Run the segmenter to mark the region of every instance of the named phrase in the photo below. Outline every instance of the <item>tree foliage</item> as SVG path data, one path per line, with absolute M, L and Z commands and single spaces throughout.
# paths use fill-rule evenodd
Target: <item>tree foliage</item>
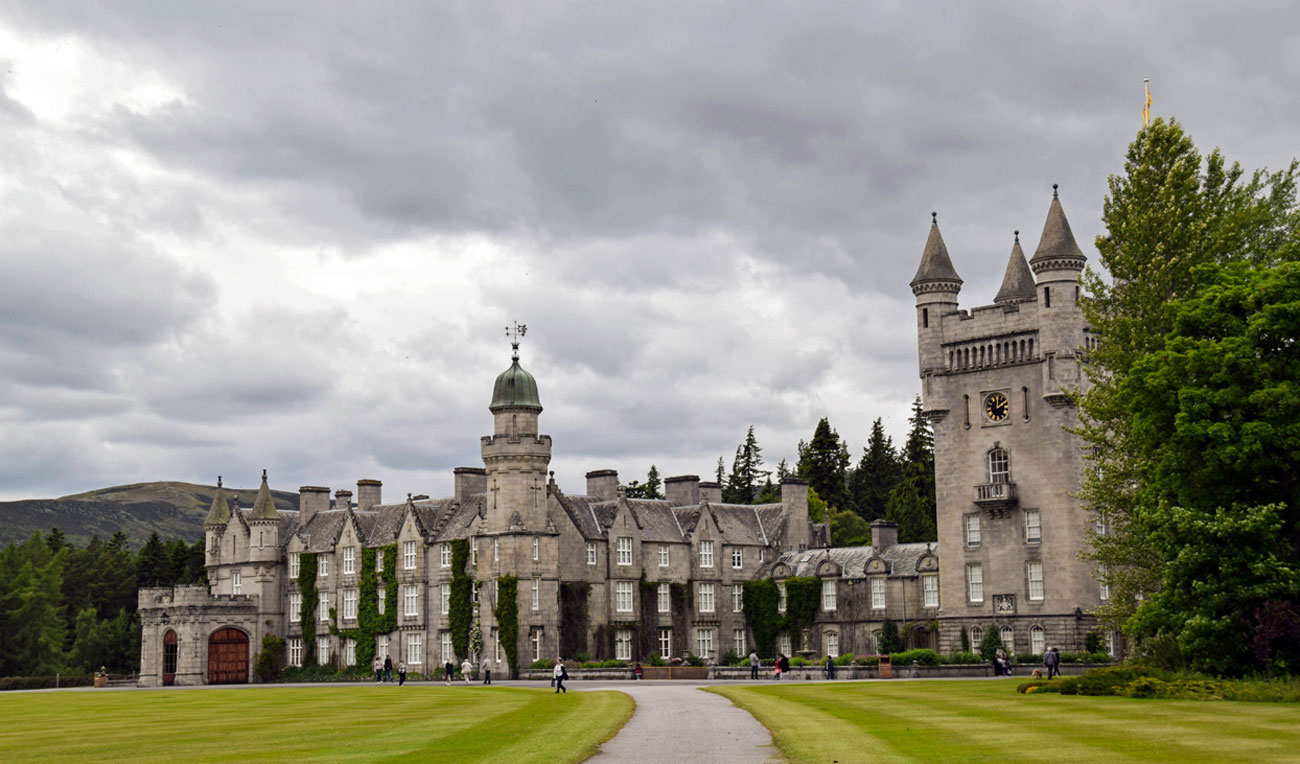
M 910 420 L 911 428 L 903 453 L 903 463 L 900 479 L 890 491 L 885 508 L 885 518 L 898 524 L 899 543 L 937 541 L 936 494 L 934 472 L 933 436 L 919 397 L 914 401 Z
M 885 435 L 881 418 L 876 418 L 873 424 L 868 443 L 850 479 L 850 488 L 852 505 L 856 512 L 867 522 L 885 517 L 888 498 L 890 493 L 902 478 L 902 464 L 890 438 Z
M 827 418 L 821 418 L 809 443 L 799 443 L 799 460 L 796 467 L 796 474 L 809 482 L 810 486 L 828 505 L 837 509 L 851 508 L 848 490 L 848 471 L 850 461 L 846 444 L 840 438 L 839 434 L 831 427 Z
M 732 469 L 723 485 L 723 502 L 750 505 L 756 501 L 761 482 L 769 473 L 763 470 L 762 449 L 757 443 L 752 424 L 748 429 L 744 442 L 737 447 Z
M 778 611 L 779 599 L 779 591 L 774 581 L 770 577 L 753 581 L 745 582 L 743 586 L 742 607 L 747 622 L 752 630 L 755 650 L 761 658 L 771 658 L 774 652 L 776 639 L 781 629 L 782 619 Z
M 469 656 L 469 637 L 473 616 L 473 578 L 469 572 L 470 552 L 468 539 L 455 539 L 448 542 L 451 546 L 451 571 L 450 596 L 448 622 L 454 653 L 461 662 Z
M 877 647 L 877 652 L 881 654 L 890 654 L 903 651 L 905 646 L 896 623 L 892 619 L 887 619 L 882 622 Z

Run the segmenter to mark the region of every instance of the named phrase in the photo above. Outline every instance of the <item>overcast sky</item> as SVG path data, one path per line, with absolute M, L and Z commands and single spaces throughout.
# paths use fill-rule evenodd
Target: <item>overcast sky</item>
M 560 487 L 580 494 L 588 469 L 615 468 L 626 482 L 656 464 L 662 474 L 710 474 L 753 426 L 769 466 L 788 457 L 826 415 L 858 456 L 876 416 L 900 444 L 917 383 L 912 278 L 934 210 L 964 285 L 962 307 L 992 302 L 1017 228 L 1034 251 L 1054 184 L 1090 261 L 1106 184 L 1140 125 L 1143 77 L 1151 77 L 1155 114 L 1179 118 L 1203 151 L 1216 146 L 1247 167 L 1282 167 L 1295 155 L 1300 113 L 1300 8 L 1291 3 L 1111 3 L 1098 10 L 1067 10 L 1064 3 L 658 2 L 83 2 L 0 2 L 0 499 L 51 497 L 109 485 L 162 479 L 254 485 L 264 466 L 279 490 L 380 478 L 391 501 L 410 492 L 449 495 L 453 466 L 479 466 L 493 379 L 510 364 L 506 324 L 527 323 L 521 363 L 537 377 Z

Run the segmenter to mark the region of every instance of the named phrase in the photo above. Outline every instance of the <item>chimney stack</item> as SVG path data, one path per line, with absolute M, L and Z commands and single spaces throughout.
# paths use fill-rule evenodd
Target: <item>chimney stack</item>
M 791 551 L 802 551 L 810 545 L 812 537 L 812 531 L 808 505 L 808 482 L 797 478 L 787 477 L 780 480 L 781 490 L 782 510 L 786 520 L 786 550 Z
M 341 489 L 335 492 L 335 496 L 334 505 L 335 509 L 345 510 L 351 507 L 351 502 L 353 494 L 350 490 Z
M 597 470 L 586 473 L 587 486 L 586 491 L 587 495 L 602 501 L 613 500 L 617 498 L 619 484 L 617 471 L 606 469 L 604 470 Z
M 699 485 L 700 499 L 716 504 L 722 503 L 722 487 L 720 483 L 714 482 L 701 482 Z
M 458 467 L 453 469 L 454 479 L 454 500 L 459 503 L 463 503 L 468 497 L 486 492 L 487 488 L 486 470 L 482 468 L 468 467 Z
M 362 479 L 357 481 L 357 501 L 359 510 L 367 510 L 376 505 L 381 504 L 381 481 L 372 479 Z
M 665 496 L 671 506 L 697 506 L 700 501 L 700 483 L 698 475 L 683 475 L 666 478 L 664 482 Z
M 882 519 L 878 519 L 870 523 L 873 552 L 879 554 L 882 549 L 898 544 L 898 527 L 896 523 Z
M 329 487 L 311 486 L 300 486 L 299 491 L 300 497 L 299 506 L 300 518 L 299 525 L 300 529 L 306 527 L 317 513 L 329 510 L 330 492 Z

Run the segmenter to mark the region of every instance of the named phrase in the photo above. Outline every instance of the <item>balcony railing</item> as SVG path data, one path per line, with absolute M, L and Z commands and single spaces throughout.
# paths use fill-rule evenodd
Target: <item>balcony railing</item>
M 1016 506 L 1018 499 L 1015 483 L 1004 482 L 976 485 L 974 500 L 976 505 L 993 513 L 1000 513 L 1008 510 Z

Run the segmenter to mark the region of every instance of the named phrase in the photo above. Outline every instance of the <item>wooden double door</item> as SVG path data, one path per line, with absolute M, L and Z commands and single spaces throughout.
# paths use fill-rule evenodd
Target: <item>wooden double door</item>
M 209 638 L 208 655 L 207 683 L 214 684 L 247 683 L 249 674 L 249 640 L 247 634 L 237 628 L 224 628 L 217 631 Z

